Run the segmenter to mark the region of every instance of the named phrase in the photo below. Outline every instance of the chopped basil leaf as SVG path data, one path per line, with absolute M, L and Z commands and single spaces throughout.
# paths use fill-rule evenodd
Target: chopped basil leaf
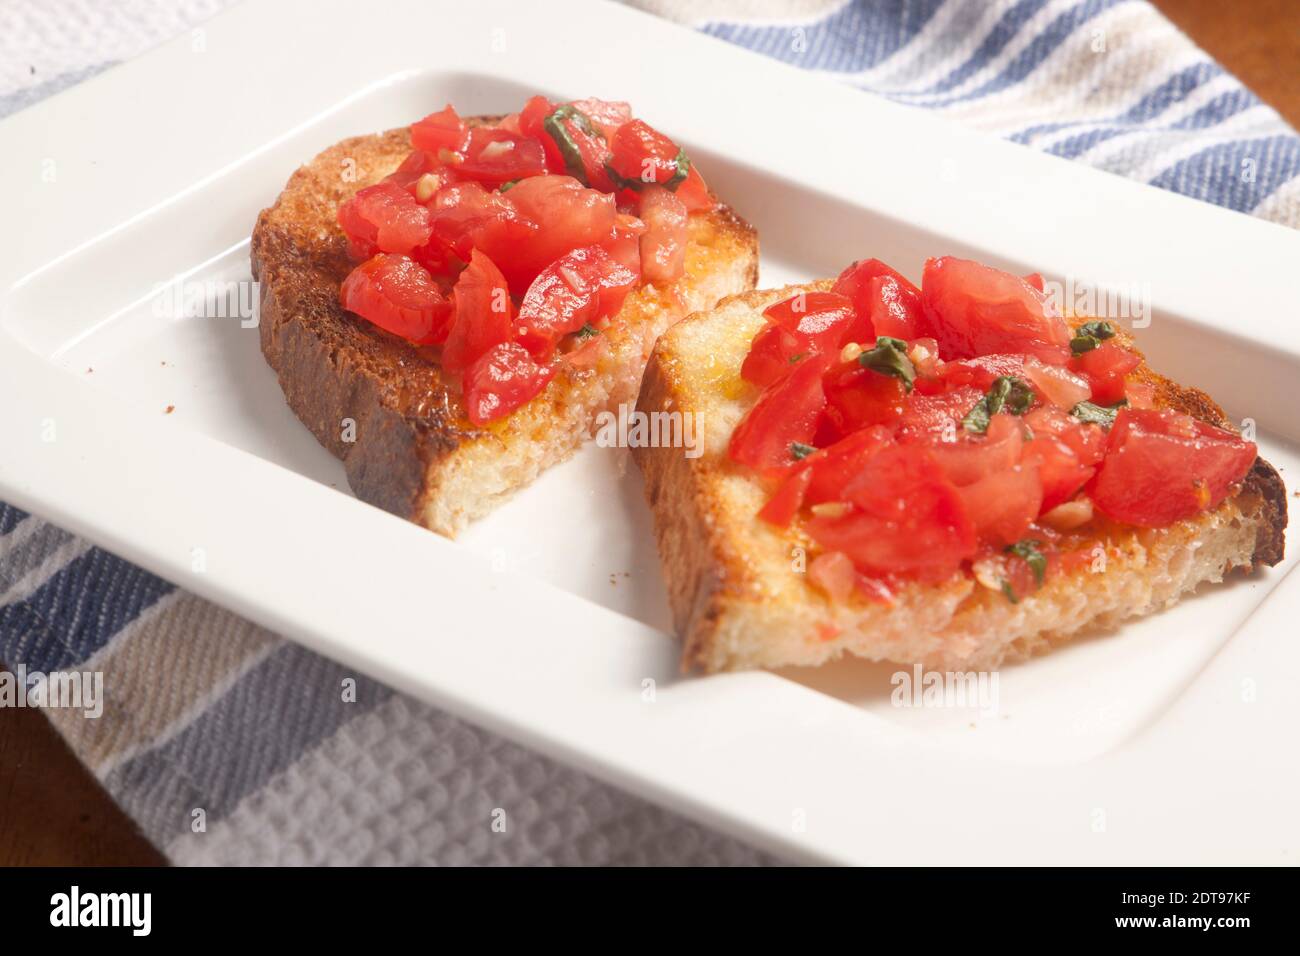
M 906 343 L 890 337 L 879 337 L 874 348 L 862 352 L 858 357 L 858 361 L 861 366 L 882 374 L 891 375 L 902 380 L 906 392 L 912 391 L 915 375 L 915 369 L 906 353 Z
M 1114 336 L 1115 332 L 1110 323 L 1103 321 L 1092 321 L 1083 324 L 1076 331 L 1075 335 L 1070 342 L 1071 350 L 1074 355 L 1081 355 L 1098 347 L 1101 342 Z
M 1076 334 L 1089 336 L 1101 340 L 1109 339 L 1116 334 L 1114 329 L 1108 321 L 1090 321 L 1082 325 L 1077 329 Z
M 686 179 L 689 173 L 691 164 L 689 158 L 683 149 L 679 147 L 679 151 L 674 161 L 675 169 L 673 176 L 663 184 L 669 190 L 675 192 L 680 184 Z
M 789 357 L 788 363 L 792 365 L 795 364 L 801 360 L 806 357 L 807 353 L 799 353 Z
M 504 193 L 521 181 L 520 179 L 514 179 L 501 184 L 498 188 L 498 193 Z
M 980 399 L 961 420 L 962 427 L 968 431 L 982 434 L 986 432 L 991 421 L 986 399 Z
M 601 135 L 586 115 L 569 103 L 556 109 L 543 120 L 543 129 L 554 141 L 562 154 L 567 172 L 586 186 L 590 186 L 586 173 L 581 152 L 568 129 L 564 125 L 564 120 L 570 120 L 587 135 Z
M 1019 600 L 1014 591 L 1009 581 L 1003 579 L 1001 582 L 1001 591 L 1011 604 L 1018 604 Z
M 1118 410 L 1128 404 L 1127 399 L 1122 399 L 1113 406 L 1100 406 L 1089 401 L 1078 402 L 1071 410 L 1071 415 L 1083 422 L 1101 425 L 1107 428 L 1114 423 Z
M 578 340 L 583 341 L 589 338 L 600 334 L 600 330 L 597 329 L 589 323 L 586 323 L 575 333 Z
M 962 420 L 963 427 L 969 431 L 979 433 L 986 432 L 992 416 L 1002 411 L 1019 416 L 1027 412 L 1032 405 L 1034 398 L 1032 390 L 1024 381 L 1014 376 L 1000 376 L 994 382 L 986 396 L 978 402 Z
M 793 442 L 790 447 L 792 457 L 797 461 L 801 460 L 805 458 L 817 449 L 813 446 L 797 442 Z
M 1030 567 L 1039 586 L 1043 584 L 1047 567 L 1046 559 L 1040 550 L 1041 542 L 1033 539 L 1024 539 L 1006 547 L 1005 551 L 1022 558 Z

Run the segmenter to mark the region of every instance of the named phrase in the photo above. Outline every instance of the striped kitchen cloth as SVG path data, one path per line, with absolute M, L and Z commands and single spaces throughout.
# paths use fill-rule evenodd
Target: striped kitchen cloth
M 344 669 L 14 508 L 0 504 L 0 660 L 28 674 L 78 670 L 103 673 L 103 714 L 94 720 L 72 709 L 49 709 L 55 727 L 154 843 L 176 863 L 760 863 L 768 858 L 745 846 L 360 677 L 355 702 L 339 700 Z M 753 50 L 1039 149 L 1292 226 L 1300 226 L 1300 136 L 1142 0 L 742 0 L 637 0 L 637 5 Z M 227 0 L 141 0 L 126 6 L 75 0 L 4 0 L 0 5 L 0 117 L 198 24 Z M 510 833 L 492 832 L 492 809 L 510 807 Z

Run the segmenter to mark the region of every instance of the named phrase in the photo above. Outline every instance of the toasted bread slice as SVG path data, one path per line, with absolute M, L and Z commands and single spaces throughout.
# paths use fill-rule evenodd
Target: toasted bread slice
M 731 294 L 752 289 L 756 281 L 758 248 L 756 231 L 725 206 L 691 216 L 685 276 L 659 289 L 647 284 L 631 294 L 604 334 L 603 354 L 593 367 L 577 370 L 566 366 L 537 398 L 499 422 L 480 429 L 467 420 L 454 376 L 443 376 L 435 349 L 419 347 L 381 330 L 340 307 L 338 288 L 352 267 L 345 237 L 335 220 L 338 203 L 395 170 L 412 148 L 407 128 L 341 141 L 295 172 L 274 205 L 260 214 L 250 243 L 253 275 L 260 283 L 262 353 L 277 374 L 289 406 L 327 449 L 343 460 L 351 489 L 362 499 L 450 537 L 579 448 L 598 412 L 633 399 L 653 343 L 674 322 Z
M 1104 550 L 1103 565 L 1051 576 L 1042 588 L 1013 605 L 991 580 L 986 587 L 968 573 L 940 585 L 910 584 L 898 590 L 892 607 L 858 596 L 833 604 L 800 573 L 802 551 L 812 545 L 797 529 L 779 530 L 756 518 L 769 494 L 750 472 L 730 462 L 725 451 L 733 429 L 758 396 L 758 389 L 739 378 L 739 367 L 764 320 L 763 309 L 801 290 L 830 289 L 828 281 L 734 296 L 672 328 L 660 339 L 646 371 L 638 407 L 646 414 L 669 409 L 694 412 L 702 433 L 703 453 L 693 459 L 672 448 L 635 448 L 633 454 L 644 474 L 676 627 L 685 642 L 684 665 L 710 671 L 823 663 L 844 654 L 950 670 L 978 670 L 1025 657 L 1088 626 L 1105 626 L 1168 606 L 1203 582 L 1219 582 L 1228 571 L 1275 564 L 1283 557 L 1286 491 L 1275 469 L 1259 458 L 1240 491 L 1214 510 L 1156 531 L 1094 521 L 1088 532 Z M 1157 405 L 1174 408 L 1222 427 L 1232 427 L 1219 407 L 1202 392 L 1179 386 L 1149 370 L 1144 363 L 1135 373 L 1155 385 Z

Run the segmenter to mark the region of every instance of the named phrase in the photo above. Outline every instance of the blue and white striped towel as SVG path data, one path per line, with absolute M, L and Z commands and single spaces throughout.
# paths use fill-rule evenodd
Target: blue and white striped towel
M 364 679 L 352 704 L 339 701 L 341 668 L 16 509 L 0 504 L 0 658 L 15 669 L 103 671 L 107 704 L 99 720 L 63 708 L 48 711 L 58 730 L 155 844 L 177 863 L 763 863 L 757 852 Z M 1300 227 L 1300 136 L 1142 0 L 746 0 L 638 0 L 639 5 L 737 44 L 1040 149 L 1288 225 Z M 0 7 L 0 117 L 188 29 L 228 0 L 143 0 L 119 7 L 82 0 L 6 0 Z M 493 807 L 507 808 L 513 825 L 505 836 L 490 828 Z

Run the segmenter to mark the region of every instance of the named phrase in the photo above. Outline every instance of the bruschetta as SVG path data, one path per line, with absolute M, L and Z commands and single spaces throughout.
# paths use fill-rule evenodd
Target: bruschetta
M 1282 560 L 1287 498 L 1280 477 L 1207 395 L 1154 373 L 1119 323 L 1061 315 L 1037 276 L 1019 277 L 965 259 L 929 259 L 919 286 L 875 258 L 852 263 L 838 279 L 734 296 L 669 330 L 658 343 L 640 391 L 639 411 L 693 413 L 702 425 L 704 453 L 688 456 L 674 448 L 636 447 L 686 665 L 709 671 L 823 663 L 845 654 L 948 670 L 980 670 L 1025 657 L 1073 634 L 1166 607 L 1202 584 Z
M 756 284 L 758 245 L 755 231 L 712 193 L 683 149 L 619 103 L 591 100 L 557 104 L 537 95 L 508 117 L 461 118 L 450 106 L 405 128 L 341 141 L 296 171 L 274 204 L 261 212 L 251 239 L 252 270 L 260 285 L 260 343 L 291 408 L 324 446 L 343 461 L 349 483 L 360 498 L 450 537 L 581 446 L 599 412 L 634 399 L 650 349 L 660 334 L 685 315 Z

